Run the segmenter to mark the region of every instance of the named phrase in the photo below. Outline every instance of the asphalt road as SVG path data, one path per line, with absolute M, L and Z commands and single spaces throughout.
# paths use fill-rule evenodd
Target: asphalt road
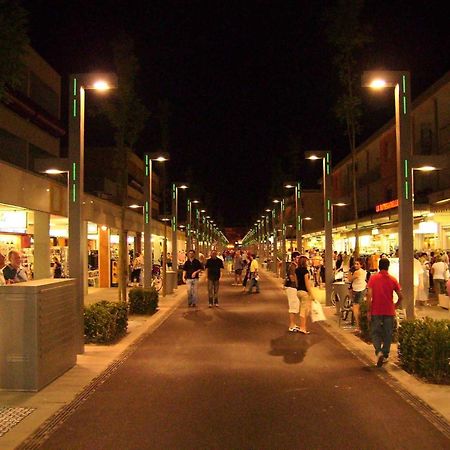
M 221 283 L 220 308 L 208 309 L 206 287 L 201 286 L 199 307 L 194 311 L 183 303 L 163 325 L 146 337 L 118 369 L 66 418 L 40 447 L 46 449 L 231 449 L 449 449 L 450 441 L 376 375 L 377 368 L 364 365 L 317 324 L 311 327 L 312 335 L 292 335 L 287 332 L 287 303 L 283 293 L 269 280 L 261 280 L 261 294 L 243 295 L 240 287 L 231 286 L 231 278 L 226 276 Z

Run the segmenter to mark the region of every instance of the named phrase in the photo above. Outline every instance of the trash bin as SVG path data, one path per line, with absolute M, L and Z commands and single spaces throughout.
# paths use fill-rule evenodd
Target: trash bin
M 332 284 L 333 288 L 332 297 L 331 302 L 335 305 L 337 314 L 340 315 L 341 307 L 342 306 L 345 299 L 349 294 L 349 283 L 342 281 L 337 281 Z
M 74 279 L 41 279 L 0 287 L 0 389 L 19 391 L 38 391 L 75 365 L 77 357 L 76 346 L 76 320 L 78 312 L 76 306 L 76 288 Z
M 171 270 L 167 270 L 166 273 L 166 295 L 169 294 L 173 293 L 173 292 L 177 285 L 177 274 L 176 272 Z

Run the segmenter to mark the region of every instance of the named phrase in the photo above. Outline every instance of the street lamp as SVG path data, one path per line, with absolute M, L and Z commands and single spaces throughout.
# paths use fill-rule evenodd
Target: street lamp
M 190 200 L 188 197 L 187 202 L 187 224 L 186 228 L 187 236 L 187 249 L 188 251 L 192 249 L 192 242 L 193 244 L 192 235 L 193 231 L 192 226 L 192 205 L 194 204 L 198 204 L 200 200 Z
M 165 297 L 167 292 L 167 228 L 166 224 L 171 221 L 171 217 L 169 216 L 160 216 L 159 218 L 164 224 L 164 234 L 163 247 L 162 270 L 162 296 Z
M 176 182 L 172 184 L 172 258 L 174 270 L 177 272 L 178 270 L 178 243 L 177 239 L 178 223 L 177 225 L 178 217 L 178 190 L 180 189 L 184 190 L 189 188 L 187 183 L 180 182 Z
M 325 297 L 326 305 L 331 306 L 331 296 L 333 277 L 332 268 L 333 260 L 332 237 L 332 223 L 331 186 L 331 152 L 327 151 L 319 151 L 311 152 L 305 152 L 305 159 L 315 160 L 322 159 L 323 163 L 323 192 L 324 214 L 325 249 L 325 289 L 326 287 Z
M 414 310 L 414 294 L 413 283 L 414 269 L 413 210 L 412 171 L 413 167 L 411 163 L 412 152 L 411 137 L 410 100 L 410 75 L 408 71 L 368 71 L 363 73 L 362 80 L 362 85 L 373 89 L 394 88 L 395 102 L 396 148 L 397 193 L 399 202 L 398 206 L 399 228 L 399 275 L 405 302 L 407 319 L 413 319 L 415 315 Z
M 115 74 L 109 73 L 91 73 L 89 74 L 74 74 L 70 76 L 69 87 L 69 116 L 68 139 L 69 200 L 68 217 L 69 225 L 69 271 L 70 277 L 75 279 L 77 322 L 76 329 L 76 349 L 79 354 L 84 353 L 84 295 L 85 271 L 87 264 L 85 264 L 86 252 L 86 226 L 83 220 L 82 207 L 84 188 L 84 134 L 85 112 L 85 90 L 90 89 L 105 90 L 117 87 L 117 78 Z
M 152 206 L 153 202 L 152 195 L 152 177 L 153 161 L 162 162 L 169 160 L 169 155 L 164 152 L 154 152 L 144 154 L 144 208 L 143 212 L 144 216 L 144 269 L 143 286 L 147 289 L 151 287 L 152 279 L 153 262 L 152 245 Z
M 276 205 L 282 202 L 278 199 L 274 199 L 273 202 L 275 206 L 274 207 L 272 211 L 272 219 L 273 241 L 273 261 L 272 265 L 273 269 L 273 271 L 278 277 L 278 231 L 276 219 Z
M 288 189 L 294 189 L 295 205 L 295 218 L 296 240 L 297 249 L 301 254 L 303 250 L 302 245 L 302 220 L 301 215 L 302 211 L 301 202 L 301 182 L 290 182 L 286 183 L 284 187 Z

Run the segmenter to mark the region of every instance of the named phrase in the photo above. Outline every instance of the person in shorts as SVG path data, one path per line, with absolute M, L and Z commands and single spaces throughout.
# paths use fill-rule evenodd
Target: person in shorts
M 291 263 L 288 268 L 285 286 L 288 300 L 289 314 L 289 326 L 288 331 L 291 333 L 295 333 L 300 332 L 300 326 L 296 324 L 299 317 L 300 307 L 300 303 L 299 299 L 297 295 L 297 280 L 296 271 L 300 257 L 299 252 L 294 251 L 292 254 L 292 258 Z
M 298 265 L 295 271 L 297 279 L 297 294 L 299 301 L 300 313 L 300 323 L 299 332 L 305 334 L 311 333 L 307 329 L 307 320 L 311 310 L 311 302 L 314 301 L 314 296 L 312 290 L 312 283 L 310 277 L 310 273 L 308 269 L 308 259 L 304 254 L 299 257 Z
M 233 263 L 233 267 L 235 279 L 235 284 L 233 285 L 238 286 L 242 285 L 242 275 L 243 267 L 244 267 L 242 258 L 240 250 L 237 250 L 234 255 Z
M 349 273 L 348 277 L 352 287 L 351 288 L 353 293 L 352 300 L 352 310 L 356 325 L 355 333 L 360 334 L 360 303 L 364 300 L 366 292 L 367 283 L 366 282 L 366 271 L 363 267 L 363 263 L 361 259 L 357 259 L 354 263 L 354 267 L 353 273 Z

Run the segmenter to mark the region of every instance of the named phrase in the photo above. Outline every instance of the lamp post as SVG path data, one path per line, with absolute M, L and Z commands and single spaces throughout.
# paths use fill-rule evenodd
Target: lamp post
M 193 200 L 187 199 L 187 224 L 186 228 L 187 236 L 187 251 L 191 250 L 192 249 L 193 241 L 193 233 L 192 212 L 193 204 L 197 204 L 200 202 L 197 200 Z
M 159 217 L 159 218 L 164 224 L 164 235 L 163 246 L 162 269 L 162 296 L 165 297 L 167 292 L 167 223 L 171 221 L 171 217 L 169 216 L 164 216 L 164 215 Z
M 160 152 L 158 153 L 146 153 L 144 156 L 144 208 L 143 212 L 144 214 L 144 270 L 143 285 L 145 289 L 151 288 L 153 263 L 152 244 L 152 206 L 153 202 L 152 197 L 152 161 L 164 162 L 169 160 L 168 154 L 164 152 Z
M 272 266 L 274 274 L 278 276 L 278 230 L 276 220 L 276 204 L 280 203 L 280 199 L 274 199 L 273 202 L 275 206 L 272 211 L 272 219 L 273 241 L 273 261 Z
M 76 327 L 76 349 L 79 354 L 84 353 L 84 320 L 83 316 L 84 306 L 84 290 L 86 262 L 86 225 L 83 220 L 82 207 L 84 188 L 84 135 L 85 113 L 85 90 L 92 89 L 103 91 L 113 88 L 117 86 L 117 79 L 115 75 L 110 73 L 92 73 L 88 74 L 74 74 L 70 76 L 69 87 L 68 159 L 69 173 L 69 205 L 68 210 L 69 232 L 69 274 L 71 278 L 75 278 L 77 322 Z
M 301 254 L 303 250 L 302 243 L 302 219 L 301 215 L 302 211 L 301 204 L 301 182 L 289 182 L 285 184 L 285 188 L 290 189 L 294 189 L 295 205 L 295 217 L 296 243 L 297 249 Z
M 331 303 L 331 295 L 333 278 L 332 267 L 333 260 L 332 237 L 332 214 L 331 189 L 331 152 L 327 151 L 319 151 L 315 152 L 305 152 L 305 159 L 315 160 L 322 159 L 323 165 L 323 196 L 324 218 L 325 246 L 325 285 L 326 289 L 325 294 L 325 304 L 330 307 Z
M 281 240 L 281 258 L 282 262 L 280 274 L 281 277 L 284 278 L 286 274 L 286 235 L 285 212 L 285 202 L 284 197 L 280 202 L 280 218 Z
M 178 217 L 178 189 L 187 189 L 188 187 L 187 183 L 176 182 L 172 184 L 172 255 L 173 267 L 176 273 L 178 270 L 178 246 L 177 237 L 178 223 L 177 225 Z
M 410 75 L 408 71 L 369 71 L 363 73 L 362 86 L 378 89 L 389 87 L 394 88 L 395 106 L 396 146 L 397 192 L 399 203 L 398 207 L 399 227 L 399 275 L 405 302 L 407 319 L 413 319 L 415 315 L 414 311 L 413 268 L 414 251 L 413 228 L 413 215 L 412 166 L 411 162 L 412 152 L 411 139 L 410 98 Z

